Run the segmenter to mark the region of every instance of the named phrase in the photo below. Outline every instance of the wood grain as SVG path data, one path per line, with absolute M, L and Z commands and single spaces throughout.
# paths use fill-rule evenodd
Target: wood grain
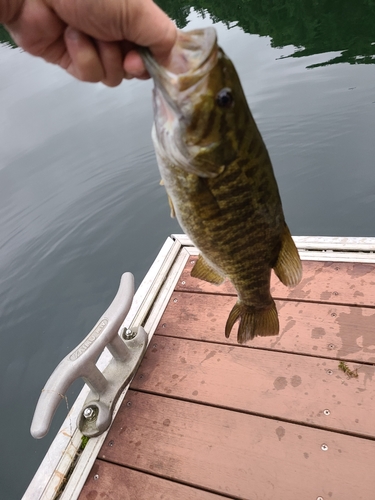
M 375 476 L 370 472 L 375 450 L 375 442 L 350 436 L 226 410 L 133 391 L 129 391 L 100 452 L 100 458 L 144 471 L 151 471 L 154 475 L 174 479 L 242 500 L 270 500 L 283 499 L 294 500 L 323 498 L 337 500 L 368 500 L 373 497 L 375 486 Z
M 131 387 L 135 389 L 180 398 L 301 423 L 314 425 L 338 431 L 366 435 L 370 437 L 374 436 L 375 392 L 373 381 L 375 370 L 374 366 L 352 364 L 351 369 L 358 369 L 358 378 L 349 379 L 338 367 L 337 361 L 255 349 L 248 349 L 167 337 L 155 336 L 154 337 Z M 328 409 L 329 416 L 323 412 Z
M 272 272 L 271 293 L 274 298 L 282 299 L 312 301 L 327 303 L 335 303 L 351 305 L 359 305 L 375 307 L 375 264 L 322 262 L 312 261 L 303 261 L 303 276 L 300 284 L 293 288 L 286 288 Z M 208 293 L 237 295 L 233 285 L 227 280 L 220 287 L 191 277 L 190 272 L 196 259 L 192 257 L 188 261 L 176 287 L 178 291 L 190 291 Z
M 201 490 L 167 480 L 100 460 L 97 459 L 79 497 L 80 500 L 108 499 L 113 500 L 221 500 L 225 497 Z
M 375 310 L 371 308 L 354 307 L 291 301 L 276 301 L 280 324 L 280 335 L 272 337 L 258 337 L 248 343 L 248 347 L 253 347 L 307 354 L 317 356 L 334 357 L 351 361 L 363 361 L 375 364 Z M 210 294 L 181 292 L 174 292 L 156 330 L 158 334 L 217 342 L 233 345 L 237 345 L 237 326 L 235 326 L 229 339 L 225 339 L 224 332 L 225 324 L 230 311 L 236 301 L 236 297 L 221 295 L 215 296 Z

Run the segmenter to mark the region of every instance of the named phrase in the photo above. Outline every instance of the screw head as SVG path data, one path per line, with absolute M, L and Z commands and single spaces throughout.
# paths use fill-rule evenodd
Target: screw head
M 330 410 L 328 409 L 326 409 L 323 411 L 324 415 L 328 416 L 329 414 L 330 416 Z
M 124 329 L 122 336 L 124 340 L 130 340 L 134 338 L 137 334 L 137 332 L 132 330 L 128 328 Z
M 333 350 L 335 347 L 335 345 L 331 343 L 332 344 L 328 344 L 328 348 L 331 350 Z
M 178 301 L 178 299 L 176 298 L 172 300 L 174 301 L 172 302 L 177 303 Z
M 95 407 L 90 406 L 86 408 L 85 409 L 83 412 L 83 417 L 87 420 L 93 420 L 96 418 L 97 414 Z
M 187 283 L 184 281 L 182 281 L 181 284 L 184 285 Z
M 322 451 L 327 451 L 328 450 L 328 446 L 326 444 L 322 444 L 321 447 Z
M 333 374 L 333 370 L 329 369 L 328 368 L 327 373 L 328 375 L 332 375 Z
M 97 474 L 95 474 L 93 478 L 94 480 L 98 480 L 99 479 L 99 475 Z
M 323 497 L 319 496 L 319 498 L 318 496 L 316 500 L 324 500 Z

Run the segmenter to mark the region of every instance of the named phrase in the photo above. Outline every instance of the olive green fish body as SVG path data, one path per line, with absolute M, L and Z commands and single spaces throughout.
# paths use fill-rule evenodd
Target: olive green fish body
M 172 168 L 169 176 L 162 170 L 164 184 L 171 199 L 180 225 L 189 236 L 208 262 L 221 273 L 231 279 L 237 290 L 241 299 L 262 306 L 265 301 L 270 304 L 270 270 L 275 265 L 280 250 L 283 231 L 285 225 L 277 189 L 272 173 L 269 177 L 263 173 L 266 165 L 256 165 L 248 172 L 240 166 L 240 161 L 234 161 L 220 176 L 209 179 L 186 173 L 183 169 Z M 266 205 L 262 199 L 268 200 Z
M 200 251 L 201 256 L 191 274 L 218 284 L 225 276 L 231 280 L 238 293 L 238 300 L 228 318 L 225 333 L 228 337 L 234 323 L 239 319 L 238 341 L 242 343 L 259 335 L 276 335 L 279 327 L 275 305 L 270 293 L 271 268 L 286 285 L 296 284 L 301 278 L 301 266 L 297 252 L 285 222 L 280 198 L 269 155 L 248 106 L 237 74 L 231 62 L 212 39 L 212 31 L 199 30 L 192 33 L 193 44 L 199 45 L 199 35 L 203 38 L 203 64 L 183 74 L 180 80 L 177 75 L 155 73 L 155 68 L 147 66 L 157 85 L 154 92 L 155 118 L 153 138 L 161 176 L 178 221 Z M 184 34 L 182 46 L 187 39 L 191 45 L 188 34 Z

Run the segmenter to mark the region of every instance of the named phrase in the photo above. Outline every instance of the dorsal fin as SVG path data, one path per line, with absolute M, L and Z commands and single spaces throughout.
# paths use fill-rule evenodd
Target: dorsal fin
M 302 266 L 298 251 L 293 240 L 287 225 L 285 224 L 284 230 L 282 236 L 282 243 L 281 248 L 276 265 L 274 267 L 274 271 L 282 283 L 287 286 L 294 286 L 298 284 L 302 277 Z

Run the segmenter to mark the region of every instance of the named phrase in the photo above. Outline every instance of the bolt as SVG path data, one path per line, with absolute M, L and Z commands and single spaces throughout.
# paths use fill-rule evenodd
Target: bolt
M 163 323 L 162 326 L 162 328 L 166 328 L 166 323 Z
M 91 421 L 95 419 L 97 415 L 97 411 L 96 411 L 95 407 L 90 406 L 86 408 L 85 409 L 83 412 L 83 417 L 87 420 Z
M 130 407 L 132 403 L 130 402 L 132 401 L 129 401 L 126 403 L 128 407 Z
M 335 348 L 335 345 L 333 344 L 328 344 L 328 348 L 332 350 L 333 349 Z
M 99 475 L 97 474 L 95 474 L 93 478 L 95 479 L 93 480 L 98 480 L 99 479 Z
M 137 332 L 130 329 L 124 329 L 122 336 L 124 340 L 129 340 L 134 339 L 137 334 Z
M 318 496 L 316 500 L 324 500 L 323 497 L 319 496 L 319 498 Z
M 335 313 L 331 313 L 331 314 L 332 317 L 336 317 L 338 315 Z
M 333 374 L 333 370 L 329 369 L 328 368 L 327 373 L 328 375 L 332 375 Z
M 184 281 L 182 281 L 181 284 L 184 285 L 187 283 Z
M 190 263 L 193 264 L 195 263 L 195 260 L 191 260 Z
M 335 292 L 332 293 L 336 296 L 340 295 L 339 294 L 339 293 L 335 291 Z
M 323 414 L 327 416 L 330 415 L 330 410 L 329 409 L 325 409 L 323 413 L 325 413 Z
M 326 444 L 322 444 L 321 447 L 322 451 L 327 451 L 328 450 L 328 446 Z
M 114 441 L 112 440 L 110 441 L 109 441 L 108 445 L 109 447 L 113 447 L 114 443 Z
M 179 302 L 178 301 L 178 299 L 176 298 L 172 301 L 175 303 Z

